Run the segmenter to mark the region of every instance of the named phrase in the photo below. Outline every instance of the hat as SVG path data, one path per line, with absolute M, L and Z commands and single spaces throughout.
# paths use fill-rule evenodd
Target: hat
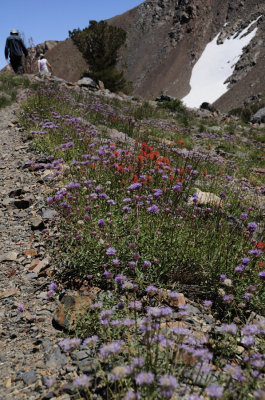
M 12 29 L 10 33 L 13 34 L 18 34 L 18 31 L 16 29 Z

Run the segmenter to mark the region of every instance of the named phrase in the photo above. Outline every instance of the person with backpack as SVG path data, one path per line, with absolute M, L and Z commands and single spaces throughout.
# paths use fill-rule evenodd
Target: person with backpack
M 6 40 L 5 51 L 5 57 L 7 61 L 9 56 L 11 65 L 15 73 L 19 74 L 23 74 L 24 71 L 22 63 L 22 58 L 23 52 L 26 57 L 27 57 L 28 53 L 28 51 L 25 46 L 22 39 L 19 35 L 17 30 L 13 29 L 10 33 L 10 37 L 9 35 Z

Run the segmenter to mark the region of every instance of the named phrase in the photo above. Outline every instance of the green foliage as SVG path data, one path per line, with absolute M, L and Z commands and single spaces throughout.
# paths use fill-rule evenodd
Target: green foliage
M 0 108 L 6 107 L 7 106 L 11 104 L 16 98 L 17 93 L 20 88 L 26 88 L 30 85 L 29 81 L 26 77 L 20 76 L 13 74 L 1 74 L 0 77 Z
M 184 112 L 185 110 L 185 108 L 181 100 L 177 99 L 174 99 L 169 101 L 165 101 L 158 103 L 158 105 L 159 107 L 167 109 L 173 112 Z
M 103 80 L 105 87 L 113 91 L 121 90 L 126 87 L 126 81 L 123 75 L 123 71 L 116 71 L 115 67 L 117 63 L 120 49 L 125 43 L 126 39 L 126 32 L 121 28 L 109 25 L 104 21 L 97 22 L 95 21 L 90 21 L 89 26 L 83 30 L 75 29 L 69 32 L 70 37 L 83 55 L 90 67 L 90 72 L 83 75 L 84 77 L 89 75 L 92 79 L 99 80 Z

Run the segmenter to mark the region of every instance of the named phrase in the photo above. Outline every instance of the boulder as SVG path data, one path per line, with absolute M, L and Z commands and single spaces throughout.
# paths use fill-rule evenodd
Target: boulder
M 78 85 L 83 86 L 88 88 L 97 89 L 97 85 L 95 81 L 94 82 L 91 78 L 87 77 L 85 77 L 81 79 L 77 82 Z
M 254 115 L 251 120 L 252 123 L 265 123 L 265 107 L 260 109 L 254 114 Z

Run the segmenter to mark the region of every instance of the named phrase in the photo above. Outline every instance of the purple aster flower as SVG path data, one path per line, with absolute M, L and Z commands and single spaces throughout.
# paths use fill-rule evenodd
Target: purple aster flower
M 144 266 L 147 268 L 151 267 L 151 262 L 147 260 L 144 261 Z
M 218 398 L 222 397 L 223 393 L 223 388 L 220 386 L 216 384 L 212 384 L 206 388 L 206 391 L 209 396 L 214 398 Z
M 19 303 L 17 309 L 18 312 L 24 312 L 25 310 L 25 305 L 24 307 L 23 303 Z
M 157 292 L 158 290 L 159 289 L 154 286 L 149 286 L 146 288 L 146 292 L 149 294 L 153 294 Z
M 143 357 L 135 357 L 137 358 L 133 358 L 132 362 L 131 360 L 131 365 L 130 365 L 132 369 L 137 368 L 142 368 L 144 364 L 144 360 L 145 361 Z
M 153 373 L 149 372 L 140 372 L 136 377 L 136 381 L 137 385 L 141 386 L 143 385 L 147 385 L 151 384 L 154 380 L 154 377 Z
M 80 346 L 81 342 L 82 342 L 80 338 L 66 338 L 59 342 L 58 345 L 65 351 L 69 351 L 79 346 Z
M 254 232 L 256 230 L 257 226 L 258 225 L 254 222 L 251 222 L 250 224 L 249 222 L 247 227 L 250 232 Z
M 129 327 L 135 325 L 135 321 L 133 319 L 127 318 L 122 321 L 122 325 L 125 326 Z
M 129 303 L 129 307 L 130 309 L 139 310 L 142 308 L 142 302 L 140 301 L 134 301 Z
M 112 381 L 116 381 L 122 379 L 131 374 L 131 369 L 129 366 L 125 366 L 125 365 L 123 366 L 117 366 L 114 368 L 112 370 L 109 376 L 110 380 Z
M 125 342 L 121 340 L 118 340 L 105 345 L 103 345 L 100 349 L 99 354 L 99 358 L 102 362 L 103 361 L 113 354 L 116 354 L 121 352 Z
M 130 261 L 129 263 L 129 267 L 132 269 L 134 269 L 136 265 L 137 264 L 133 261 Z
M 243 345 L 247 346 L 248 347 L 254 345 L 256 342 L 255 338 L 252 336 L 244 336 L 241 341 Z
M 48 287 L 50 291 L 56 291 L 58 287 L 56 283 L 57 282 L 53 282 L 48 286 L 50 287 Z
M 249 251 L 249 254 L 254 255 L 261 255 L 262 254 L 262 250 L 260 249 L 253 249 Z
M 80 377 L 75 378 L 74 382 L 73 382 L 75 386 L 80 387 L 84 387 L 89 385 L 91 378 L 88 376 L 84 374 L 85 375 L 78 376 Z
M 101 228 L 106 226 L 105 220 L 103 219 L 99 219 L 98 222 L 98 226 L 101 227 Z
M 255 397 L 255 398 L 263 400 L 265 399 L 265 390 L 259 389 L 257 390 L 253 393 Z
M 265 280 L 265 271 L 261 271 L 259 274 L 259 277 L 263 280 Z
M 178 385 L 176 378 L 174 376 L 167 374 L 165 374 L 159 378 L 159 385 L 164 388 L 172 389 L 176 389 Z
M 109 272 L 110 271 L 105 270 L 103 274 L 106 278 L 106 279 L 110 280 L 113 279 L 113 273 Z
M 240 220 L 244 221 L 247 220 L 248 216 L 248 214 L 246 213 L 242 213 L 240 217 Z
M 99 336 L 95 335 L 94 336 L 87 338 L 83 341 L 83 345 L 90 345 L 94 346 L 98 341 L 98 337 Z
M 205 307 L 211 307 L 212 305 L 212 301 L 208 300 L 205 300 L 203 304 Z
M 259 333 L 259 327 L 258 329 L 257 325 L 253 324 L 249 324 L 245 325 L 241 330 L 241 333 L 244 335 L 251 335 Z
M 141 396 L 140 393 L 136 392 L 132 389 L 130 389 L 126 394 L 124 398 L 124 400 L 140 400 Z
M 51 388 L 54 384 L 56 382 L 56 378 L 54 377 L 49 378 L 45 379 L 45 383 L 44 381 L 46 387 L 49 388 Z
M 106 252 L 107 255 L 115 255 L 116 254 L 116 250 L 113 248 L 109 247 Z
M 115 277 L 115 280 L 114 278 L 115 283 L 119 284 L 124 283 L 127 279 L 127 277 L 123 275 L 119 274 Z
M 117 259 L 113 259 L 113 262 L 114 266 L 118 266 L 120 261 L 118 260 L 120 259 L 115 258 Z
M 249 258 L 245 257 L 243 258 L 242 259 L 242 264 L 249 264 L 247 263 L 251 260 Z
M 138 182 L 136 183 L 134 183 L 130 185 L 127 189 L 129 190 L 133 190 L 140 189 L 142 186 L 142 184 Z
M 223 332 L 235 334 L 237 331 L 237 326 L 234 324 L 223 324 L 222 326 L 221 324 L 220 330 Z
M 160 210 L 158 206 L 154 205 L 152 206 L 147 208 L 147 209 L 150 213 L 155 214 L 159 213 Z

